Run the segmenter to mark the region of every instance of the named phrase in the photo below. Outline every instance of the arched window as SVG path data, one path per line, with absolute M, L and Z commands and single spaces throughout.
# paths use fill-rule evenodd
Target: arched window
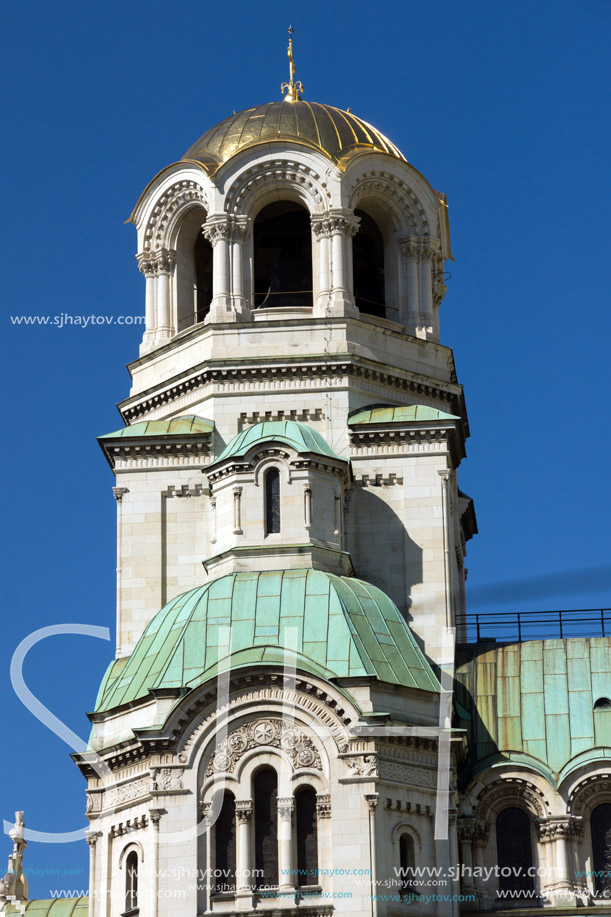
M 600 697 L 595 701 L 593 709 L 596 710 L 611 710 L 611 699 L 607 697 Z
M 360 312 L 384 318 L 386 314 L 384 259 L 384 242 L 382 234 L 376 222 L 364 211 L 357 209 L 354 215 L 360 218 L 359 229 L 353 240 L 353 275 L 355 303 Z
M 202 208 L 196 208 L 186 215 L 181 225 L 176 241 L 175 292 L 176 296 L 175 307 L 176 332 L 178 333 L 204 320 L 209 311 L 212 295 L 212 245 L 203 235 L 202 227 L 206 214 Z
M 316 801 L 316 792 L 310 787 L 303 787 L 296 795 L 295 803 L 297 846 L 297 873 L 299 886 L 318 884 L 318 847 Z
M 400 876 L 401 882 L 400 891 L 401 897 L 410 894 L 418 894 L 417 890 L 414 884 L 415 850 L 413 837 L 406 833 L 402 833 L 399 840 Z
M 261 210 L 254 222 L 254 308 L 281 306 L 312 306 L 313 301 L 312 284 L 312 252 L 310 219 L 308 211 L 302 205 L 284 201 L 270 204 Z
M 512 897 L 522 895 L 531 896 L 534 891 L 534 876 L 527 874 L 533 865 L 532 847 L 530 821 L 526 811 L 517 807 L 508 807 L 501 811 L 496 820 L 497 859 L 499 868 L 499 891 L 510 892 Z
M 219 815 L 214 827 L 215 831 L 214 845 L 215 851 L 215 893 L 235 891 L 236 849 L 235 802 L 233 794 L 226 791 L 223 797 L 223 801 Z
M 264 481 L 265 501 L 265 535 L 279 533 L 281 521 L 280 514 L 280 475 L 277 468 L 272 468 L 267 471 Z
M 611 897 L 611 803 L 605 803 L 598 806 L 593 810 L 590 821 L 592 844 L 594 877 L 596 892 L 606 900 Z
M 125 906 L 125 913 L 129 913 L 138 909 L 138 857 L 137 852 L 132 850 L 128 855 L 126 859 Z
M 194 319 L 195 323 L 203 322 L 209 311 L 212 298 L 212 245 L 204 236 L 201 231 L 195 240 L 194 253 L 195 276 L 194 291 Z
M 255 882 L 258 887 L 274 887 L 278 885 L 278 824 L 277 801 L 277 776 L 275 771 L 269 767 L 261 770 L 255 775 L 253 783 L 254 797 L 255 868 Z

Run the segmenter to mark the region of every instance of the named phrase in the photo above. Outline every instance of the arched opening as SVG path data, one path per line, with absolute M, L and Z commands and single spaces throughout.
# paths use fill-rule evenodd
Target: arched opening
M 318 884 L 318 847 L 316 801 L 316 792 L 310 787 L 304 787 L 297 792 L 295 800 L 295 809 L 297 844 L 297 884 L 301 886 Z
M 528 874 L 533 865 L 533 859 L 530 820 L 526 812 L 518 807 L 508 807 L 501 811 L 496 820 L 497 859 L 499 868 L 499 891 L 509 893 L 507 897 L 525 896 L 532 897 L 534 890 L 534 877 Z
M 276 534 L 280 532 L 281 519 L 280 508 L 280 475 L 277 468 L 272 468 L 267 471 L 264 481 L 265 501 L 265 535 Z
M 235 799 L 232 793 L 225 791 L 223 801 L 214 829 L 215 871 L 214 875 L 215 881 L 214 894 L 235 891 L 236 853 L 236 834 Z
M 597 806 L 593 811 L 590 820 L 595 888 L 598 895 L 605 900 L 611 897 L 611 803 L 605 803 Z
M 312 270 L 312 252 L 310 218 L 308 211 L 301 205 L 291 202 L 283 201 L 269 204 L 260 211 L 254 224 L 254 308 L 305 306 L 312 306 L 313 301 Z
M 201 207 L 195 207 L 186 214 L 182 222 L 175 242 L 176 256 L 175 281 L 175 310 L 176 334 L 204 320 L 209 310 L 212 297 L 212 247 L 202 232 L 202 225 L 206 218 L 206 213 Z
M 212 245 L 205 237 L 201 231 L 196 238 L 194 249 L 194 265 L 195 269 L 194 288 L 194 323 L 202 322 L 209 313 L 212 297 L 212 270 L 213 258 Z
M 595 701 L 593 709 L 596 710 L 611 710 L 611 699 L 607 697 L 600 697 Z
M 277 774 L 272 768 L 264 768 L 255 775 L 253 783 L 254 805 L 255 863 L 255 881 L 257 887 L 276 887 L 278 883 L 278 824 L 277 801 Z
M 353 278 L 355 303 L 360 312 L 384 318 L 386 313 L 385 273 L 384 258 L 384 241 L 382 233 L 376 221 L 363 210 L 355 209 L 355 216 L 360 218 L 359 229 L 353 240 Z
M 125 914 L 138 910 L 138 856 L 136 851 L 131 851 L 128 855 L 126 859 L 125 904 Z
M 413 837 L 406 833 L 402 833 L 399 840 L 400 876 L 401 882 L 400 891 L 402 897 L 412 894 L 418 894 L 414 884 L 415 854 L 415 847 Z

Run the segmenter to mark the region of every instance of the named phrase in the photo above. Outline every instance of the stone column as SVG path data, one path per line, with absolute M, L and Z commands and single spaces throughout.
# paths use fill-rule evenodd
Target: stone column
M 140 346 L 140 355 L 147 353 L 154 345 L 155 334 L 157 325 L 156 315 L 155 288 L 156 265 L 154 259 L 149 252 L 144 252 L 137 255 L 139 269 L 145 277 L 146 284 L 145 305 L 145 329 L 142 342 Z
M 405 323 L 407 332 L 415 336 L 421 327 L 419 281 L 419 261 L 420 247 L 418 242 L 408 239 L 400 241 L 401 258 L 405 281 L 401 286 L 403 295 L 407 302 L 401 301 L 401 320 Z
M 153 874 L 151 878 L 151 883 L 152 905 L 150 912 L 153 917 L 157 917 L 159 909 L 159 853 L 160 841 L 159 834 L 160 822 L 162 815 L 166 814 L 166 810 L 161 808 L 154 808 L 149 810 L 149 814 L 153 827 L 154 838 L 153 839 L 154 849 L 152 859 Z
M 249 908 L 252 898 L 251 885 L 253 881 L 250 859 L 250 824 L 253 812 L 252 800 L 237 800 L 236 805 L 237 833 L 236 842 L 236 910 Z M 242 901 L 238 907 L 238 898 L 242 898 Z
M 457 825 L 457 832 L 461 855 L 461 864 L 463 868 L 463 872 L 461 886 L 462 893 L 467 895 L 471 894 L 475 894 L 475 889 L 473 873 L 473 866 L 472 845 L 475 839 L 476 831 L 476 827 L 475 818 L 471 817 L 458 818 Z
M 125 487 L 113 487 L 112 490 L 117 506 L 117 520 L 116 575 L 117 607 L 116 611 L 117 617 L 117 627 L 118 629 L 117 638 L 119 642 L 115 652 L 118 658 L 122 652 L 121 641 L 124 631 L 123 606 L 122 566 L 123 562 L 122 501 L 124 495 L 130 491 Z
M 478 871 L 478 875 L 474 878 L 475 893 L 477 898 L 476 907 L 481 910 L 490 910 L 492 903 L 492 899 L 483 877 L 484 859 L 484 849 L 487 847 L 490 833 L 490 826 L 489 822 L 477 820 L 475 828 L 473 845 L 472 849 L 473 855 L 474 866 Z
M 170 338 L 172 333 L 170 294 L 170 281 L 175 265 L 175 252 L 164 248 L 155 252 L 156 278 L 156 292 L 157 322 L 156 343 L 162 343 Z
M 376 842 L 376 811 L 379 795 L 378 793 L 365 794 L 365 798 L 369 809 L 369 831 L 370 853 L 371 894 L 372 906 L 372 917 L 377 917 L 378 911 L 378 902 L 377 898 L 378 894 L 377 877 Z
M 319 271 L 317 296 L 314 305 L 314 314 L 321 316 L 327 314 L 329 303 L 331 282 L 330 275 L 330 254 L 331 236 L 328 218 L 314 217 L 312 221 L 312 230 L 317 241 Z
M 278 882 L 280 891 L 286 893 L 294 889 L 295 883 L 295 877 L 292 871 L 293 867 L 292 856 L 292 822 L 294 811 L 294 797 L 278 798 L 278 869 L 279 873 Z
M 421 322 L 420 329 L 423 337 L 429 337 L 433 332 L 433 309 L 431 264 L 433 253 L 429 246 L 423 245 L 420 252 L 420 279 L 421 301 Z
M 244 319 L 250 317 L 250 309 L 244 293 L 244 241 L 250 224 L 247 218 L 233 218 L 231 224 L 231 275 L 232 303 L 236 319 Z
M 242 534 L 242 518 L 241 499 L 243 490 L 242 487 L 237 486 L 233 488 L 234 506 L 234 523 L 233 534 Z
M 331 234 L 331 245 L 332 281 L 330 305 L 330 313 L 337 315 L 347 315 L 358 316 L 358 311 L 355 305 L 352 290 L 352 278 L 348 276 L 348 267 L 351 262 L 347 249 L 348 245 L 352 244 L 352 239 L 358 230 L 358 220 L 351 212 L 330 213 L 329 226 Z
M 90 855 L 89 862 L 89 883 L 90 895 L 88 909 L 88 917 L 95 917 L 95 907 L 97 898 L 96 871 L 96 857 L 95 853 L 96 843 L 99 837 L 102 837 L 102 832 L 90 831 L 85 835 L 89 850 Z
M 203 234 L 213 247 L 213 294 L 208 321 L 213 322 L 222 322 L 236 320 L 232 307 L 230 288 L 229 263 L 229 249 L 231 237 L 231 226 L 229 220 L 224 216 L 212 217 L 206 220 L 202 227 Z

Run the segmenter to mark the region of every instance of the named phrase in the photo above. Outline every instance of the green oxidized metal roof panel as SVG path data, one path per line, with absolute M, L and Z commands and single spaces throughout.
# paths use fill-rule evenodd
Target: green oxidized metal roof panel
M 320 433 L 308 425 L 295 421 L 265 421 L 253 425 L 244 430 L 232 439 L 214 462 L 210 463 L 208 468 L 231 457 L 237 458 L 242 457 L 252 448 L 264 442 L 282 442 L 292 447 L 300 454 L 306 454 L 310 453 L 324 455 L 339 461 L 346 461 L 334 452 Z
M 361 424 L 384 424 L 449 420 L 460 420 L 459 416 L 450 414 L 426 405 L 406 405 L 402 406 L 384 405 L 372 405 L 366 408 L 357 410 L 349 415 L 348 425 L 353 426 Z
M 87 917 L 89 905 L 89 896 L 74 898 L 35 899 L 28 901 L 16 903 L 10 902 L 5 906 L 5 913 L 9 915 L 21 915 L 25 913 L 35 917 Z
M 183 415 L 169 420 L 147 421 L 138 422 L 108 434 L 103 435 L 98 439 L 123 438 L 157 437 L 164 436 L 200 436 L 204 434 L 210 434 L 214 428 L 214 422 L 195 415 Z
M 611 695 L 611 637 L 601 637 L 527 642 L 499 648 L 483 653 L 458 669 L 457 678 L 462 686 L 460 700 L 472 711 L 471 744 L 475 751 L 473 765 L 489 756 L 512 759 L 522 752 L 537 760 L 553 774 L 558 774 L 577 756 L 596 749 L 593 754 L 600 756 L 611 742 L 611 715 L 606 728 L 599 729 L 594 704 L 598 697 Z M 516 690 L 520 704 L 516 708 Z
M 329 678 L 369 675 L 382 681 L 437 692 L 440 686 L 394 603 L 379 589 L 356 579 L 336 576 L 318 570 L 230 574 L 172 600 L 150 623 L 118 677 L 107 675 L 95 709 L 101 712 L 144 697 L 154 688 L 194 686 L 211 677 L 220 660 L 231 658 L 231 666 L 253 664 L 271 657 L 282 664 L 286 646 L 295 651 L 301 667 Z

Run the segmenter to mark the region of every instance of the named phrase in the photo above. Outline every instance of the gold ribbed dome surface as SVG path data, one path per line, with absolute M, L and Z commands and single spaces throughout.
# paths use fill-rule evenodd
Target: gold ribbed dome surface
M 211 172 L 242 150 L 271 141 L 286 141 L 295 142 L 317 150 L 336 162 L 354 150 L 370 150 L 384 153 L 405 161 L 399 149 L 376 129 L 351 113 L 326 105 L 301 100 L 292 102 L 287 100 L 273 102 L 238 112 L 227 118 L 206 132 L 185 154 L 183 159 L 199 161 Z

